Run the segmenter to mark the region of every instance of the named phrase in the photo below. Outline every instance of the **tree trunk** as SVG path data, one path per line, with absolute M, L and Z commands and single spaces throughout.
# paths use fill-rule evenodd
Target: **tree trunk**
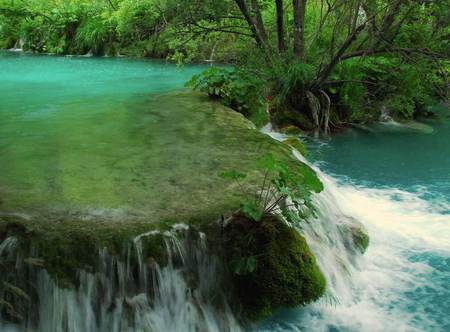
M 251 3 L 253 14 L 254 14 L 255 22 L 257 28 L 262 40 L 266 43 L 267 43 L 267 39 L 268 39 L 266 30 L 262 19 L 261 12 L 259 7 L 258 0 L 252 0 Z
M 283 0 L 275 0 L 276 6 L 276 19 L 277 31 L 278 49 L 280 53 L 284 52 L 286 48 L 285 44 L 284 27 L 284 13 Z
M 245 0 L 235 0 L 235 2 L 239 8 L 245 19 L 247 23 L 258 46 L 262 48 L 265 46 L 265 41 L 261 35 L 259 30 L 258 29 L 255 21 L 252 17 L 249 10 Z
M 304 22 L 306 10 L 306 6 L 307 0 L 293 0 L 293 6 L 294 28 L 294 55 L 299 59 L 305 59 L 305 54 L 304 45 L 305 47 L 304 32 L 305 22 Z
M 342 59 L 344 54 L 356 39 L 361 32 L 365 29 L 367 22 L 364 22 L 351 33 L 343 43 L 340 48 L 333 57 L 329 64 L 321 71 L 318 73 L 316 81 L 314 84 L 313 88 L 317 88 L 321 86 L 325 82 L 332 72 L 333 70 Z

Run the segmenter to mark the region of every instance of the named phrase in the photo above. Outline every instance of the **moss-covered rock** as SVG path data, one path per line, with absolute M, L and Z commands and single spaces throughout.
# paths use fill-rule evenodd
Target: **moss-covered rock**
M 277 110 L 272 118 L 275 123 L 280 127 L 284 127 L 293 125 L 305 131 L 311 131 L 315 129 L 314 123 L 312 121 L 306 114 L 297 110 L 288 108 L 284 109 Z
M 135 248 L 135 238 L 145 233 L 139 244 L 144 262 L 165 264 L 168 260 L 164 233 L 180 223 L 187 224 L 202 232 L 211 227 L 219 234 L 221 229 L 214 222 L 237 211 L 246 196 L 243 192 L 257 193 L 264 180 L 264 170 L 257 166 L 257 160 L 269 153 L 293 172 L 301 173 L 306 190 L 320 191 L 323 187 L 313 170 L 293 157 L 291 145 L 280 143 L 261 133 L 242 115 L 209 100 L 204 95 L 182 92 L 150 98 L 139 118 L 152 129 L 138 127 L 133 133 L 144 146 L 128 156 L 129 145 L 124 150 L 128 153 L 119 159 L 114 150 L 112 164 L 109 157 L 81 159 L 72 150 L 59 149 L 60 171 L 56 177 L 49 173 L 50 167 L 29 167 L 24 163 L 11 163 L 24 166 L 9 170 L 13 179 L 22 179 L 24 174 L 34 174 L 25 196 L 18 188 L 21 181 L 8 183 L 7 190 L 0 192 L 0 242 L 11 236 L 18 238 L 23 270 L 17 271 L 8 267 L 12 279 L 18 279 L 17 286 L 33 291 L 38 272 L 44 269 L 62 287 L 77 287 L 81 270 L 101 273 L 100 254 L 106 248 L 109 255 L 130 264 L 131 273 L 139 273 L 135 255 L 127 255 L 129 248 Z M 278 307 L 305 304 L 319 297 L 325 289 L 325 281 L 304 239 L 294 230 L 275 218 L 267 218 L 257 225 L 244 220 L 231 223 L 226 232 L 225 251 L 229 253 L 228 261 L 246 253 L 254 258 L 248 262 L 257 264 L 249 275 L 233 275 L 232 281 L 236 290 L 237 298 L 247 317 L 256 318 L 267 315 Z M 241 185 L 222 178 L 218 174 L 231 170 L 240 171 L 247 175 Z M 221 240 L 214 243 L 210 240 L 210 249 L 221 247 Z M 39 155 L 47 156 L 48 151 L 44 149 Z M 41 164 L 52 163 L 45 157 Z M 38 302 L 37 296 L 33 296 L 33 304 Z
M 288 145 L 300 152 L 302 155 L 306 157 L 307 155 L 307 151 L 306 147 L 298 138 L 294 137 L 290 137 L 283 141 L 283 143 Z
M 280 132 L 287 135 L 298 136 L 305 134 L 305 133 L 303 130 L 296 126 L 292 125 L 288 125 L 281 128 L 280 127 Z
M 34 262 L 39 262 L 39 267 L 46 270 L 61 287 L 69 287 L 77 284 L 78 280 L 77 275 L 80 270 L 95 272 L 99 265 L 100 251 L 106 247 L 109 254 L 113 255 L 120 259 L 124 259 L 131 242 L 139 235 L 153 231 L 158 232 L 155 235 L 143 238 L 142 243 L 143 256 L 164 265 L 167 260 L 163 232 L 169 228 L 166 224 L 126 223 L 120 222 L 113 224 L 102 222 L 93 223 L 76 220 L 49 220 L 45 227 L 39 222 L 16 217 L 0 217 L 0 243 L 8 237 L 16 237 L 19 242 L 19 248 L 22 256 Z M 131 255 L 130 259 L 135 260 L 135 255 Z M 129 261 L 132 265 L 137 262 Z
M 369 235 L 366 229 L 361 225 L 356 225 L 349 228 L 351 232 L 354 245 L 361 253 L 365 253 L 369 247 L 370 239 Z
M 349 250 L 355 250 L 363 255 L 367 251 L 370 242 L 370 238 L 368 232 L 364 226 L 360 223 L 352 218 L 349 218 L 349 220 L 342 224 L 338 226 L 343 238 L 344 243 Z
M 316 262 L 315 258 L 311 252 L 304 238 L 294 229 L 276 217 L 270 216 L 265 218 L 260 222 L 254 222 L 239 216 L 225 228 L 225 250 L 227 254 L 227 259 L 233 274 L 233 281 L 237 301 L 241 304 L 243 315 L 248 319 L 256 320 L 269 315 L 276 309 L 280 307 L 291 307 L 303 305 L 311 302 L 322 296 L 326 287 L 326 281 Z M 240 260 L 248 261 L 250 257 L 252 264 L 251 269 L 235 271 L 235 262 Z

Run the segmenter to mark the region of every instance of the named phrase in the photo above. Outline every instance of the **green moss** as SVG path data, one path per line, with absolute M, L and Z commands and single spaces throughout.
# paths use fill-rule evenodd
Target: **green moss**
M 362 254 L 364 254 L 367 250 L 370 242 L 370 238 L 367 231 L 364 226 L 355 220 L 352 220 L 350 224 L 343 224 L 338 226 L 341 233 L 344 239 L 344 243 L 349 250 L 356 250 Z
M 310 131 L 315 129 L 314 125 L 310 118 L 305 114 L 296 110 L 292 109 L 281 109 L 276 111 L 273 117 L 273 120 L 278 126 L 282 127 L 289 126 L 293 125 L 301 129 L 306 131 Z
M 242 310 L 245 317 L 254 320 L 270 315 L 276 309 L 280 307 L 293 307 L 307 304 L 322 296 L 326 287 L 326 282 L 305 240 L 297 231 L 275 217 L 265 217 L 259 224 L 241 217 L 228 225 L 225 231 L 226 247 L 228 262 L 232 262 L 243 257 L 256 257 L 256 268 L 253 272 L 242 275 L 233 274 L 233 279 L 237 300 L 242 306 Z
M 157 229 L 163 231 L 169 228 L 165 225 L 138 223 L 119 223 L 110 224 L 102 222 L 60 221 L 54 220 L 50 222 L 43 228 L 42 223 L 11 217 L 2 217 L 0 221 L 0 241 L 9 236 L 16 236 L 20 242 L 20 248 L 24 255 L 35 255 L 30 259 L 37 259 L 42 263 L 42 267 L 57 281 L 60 286 L 67 287 L 77 285 L 77 271 L 82 270 L 93 272 L 99 266 L 98 262 L 100 250 L 107 248 L 109 253 L 125 260 L 126 249 L 136 236 Z M 167 260 L 164 239 L 160 233 L 142 239 L 143 256 L 164 265 Z M 131 260 L 131 264 L 137 263 Z
M 304 134 L 304 131 L 298 127 L 293 125 L 288 125 L 286 126 L 281 128 L 280 131 L 283 133 L 287 135 L 298 136 Z
M 306 157 L 307 155 L 307 150 L 305 146 L 298 138 L 294 137 L 290 137 L 284 141 L 283 142 L 283 143 L 288 145 L 300 152 L 302 155 Z
M 361 253 L 365 253 L 369 247 L 370 239 L 366 229 L 362 226 L 356 226 L 350 228 L 350 229 L 352 233 L 352 238 L 355 246 Z

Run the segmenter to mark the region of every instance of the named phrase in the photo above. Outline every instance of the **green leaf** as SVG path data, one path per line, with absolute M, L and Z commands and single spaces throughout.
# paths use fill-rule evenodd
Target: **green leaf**
M 241 257 L 231 261 L 231 268 L 233 272 L 234 273 L 238 275 L 245 275 L 246 273 L 246 260 Z
M 247 217 L 255 221 L 259 221 L 262 219 L 263 215 L 263 209 L 257 204 L 252 201 L 245 201 L 241 206 L 241 212 Z
M 257 267 L 257 261 L 256 257 L 252 256 L 248 257 L 239 257 L 232 260 L 230 265 L 233 272 L 234 273 L 241 276 L 246 275 L 255 271 Z
M 246 269 L 248 273 L 252 273 L 256 270 L 257 266 L 257 261 L 255 257 L 253 256 L 251 256 L 247 258 L 246 267 Z
M 257 165 L 258 163 L 258 166 L 270 172 L 275 171 L 277 168 L 277 162 L 273 154 L 269 153 L 268 153 L 258 160 Z

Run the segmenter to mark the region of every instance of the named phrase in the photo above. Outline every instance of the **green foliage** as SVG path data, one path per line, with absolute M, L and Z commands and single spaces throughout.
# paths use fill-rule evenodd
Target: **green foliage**
M 241 181 L 246 178 L 245 174 L 235 171 L 230 171 L 220 174 L 221 177 L 234 180 L 248 197 L 242 202 L 240 212 L 247 218 L 256 222 L 260 222 L 264 217 L 273 214 L 278 210 L 291 222 L 299 222 L 314 213 L 314 206 L 312 202 L 311 196 L 313 192 L 317 193 L 323 191 L 323 185 L 313 170 L 306 165 L 302 164 L 293 169 L 285 163 L 277 161 L 272 154 L 267 154 L 257 162 L 258 167 L 264 174 L 264 179 L 257 193 L 250 193 L 246 191 Z
M 224 230 L 224 243 L 226 254 L 230 269 L 234 273 L 232 279 L 236 296 L 241 304 L 245 316 L 253 320 L 257 320 L 269 315 L 276 309 L 282 307 L 293 307 L 307 304 L 319 298 L 324 293 L 326 286 L 325 278 L 316 263 L 315 257 L 311 252 L 304 238 L 293 228 L 288 226 L 284 221 L 272 216 L 267 216 L 259 223 L 255 223 L 244 218 L 239 218 L 230 223 Z
M 287 105 L 298 105 L 302 103 L 299 97 L 303 96 L 304 92 L 308 90 L 310 85 L 315 77 L 316 68 L 313 65 L 296 61 L 287 66 L 278 66 L 269 74 L 273 85 L 272 89 L 274 96 L 275 94 L 274 104 L 276 108 L 283 108 Z
M 195 75 L 187 85 L 197 90 L 205 92 L 211 97 L 220 99 L 223 104 L 247 116 L 259 112 L 264 106 L 264 102 L 262 98 L 262 83 L 249 72 L 237 70 L 232 70 L 216 67 L 212 67 L 199 75 Z
M 104 54 L 115 55 L 114 52 L 113 42 L 114 38 L 114 27 L 113 22 L 102 13 L 92 13 L 92 15 L 81 23 L 76 32 L 75 41 L 82 53 L 86 53 L 91 51 L 96 55 L 100 55 Z
M 353 122 L 365 121 L 378 118 L 380 112 L 384 108 L 394 117 L 409 119 L 432 104 L 434 100 L 440 98 L 436 95 L 436 91 L 444 90 L 442 78 L 435 69 L 434 65 L 424 60 L 417 63 L 408 63 L 394 56 L 380 56 L 375 58 L 355 59 L 344 62 L 338 66 L 332 77 L 333 79 L 347 81 L 338 88 L 329 90 L 339 101 L 340 106 L 345 109 L 347 119 Z
M 233 272 L 234 273 L 241 276 L 250 274 L 254 272 L 256 270 L 257 266 L 257 259 L 253 256 L 249 256 L 251 257 L 239 257 L 235 258 L 231 261 L 230 266 Z

